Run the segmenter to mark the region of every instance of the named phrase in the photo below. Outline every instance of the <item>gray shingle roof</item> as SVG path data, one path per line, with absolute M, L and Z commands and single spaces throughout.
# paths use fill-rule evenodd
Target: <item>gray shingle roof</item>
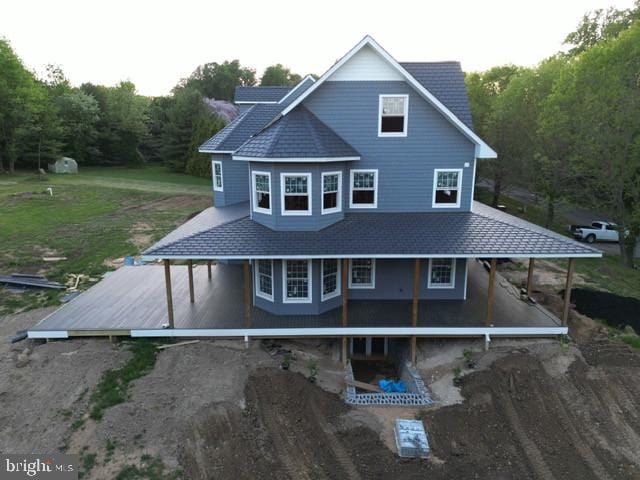
M 278 104 L 258 104 L 254 105 L 221 130 L 215 135 L 200 146 L 200 151 L 234 151 L 239 147 L 249 138 L 254 135 L 279 114 L 284 107 Z
M 276 86 L 254 87 L 239 86 L 235 88 L 234 102 L 277 102 L 287 94 L 294 87 L 288 86 Z
M 301 105 L 249 140 L 235 152 L 235 155 L 257 158 L 307 158 L 330 157 L 360 157 L 359 153 L 350 145 L 306 108 Z
M 291 103 L 306 91 L 310 87 L 314 84 L 314 80 L 309 77 L 305 77 L 296 87 L 294 87 L 295 91 L 291 92 L 291 93 L 288 97 L 284 98 L 282 102 L 283 106 L 287 106 Z
M 314 257 L 385 256 L 458 256 L 481 257 L 541 256 L 558 257 L 587 256 L 600 257 L 601 251 L 536 226 L 530 228 L 527 223 L 507 214 L 494 215 L 488 208 L 477 208 L 477 203 L 473 212 L 401 213 L 348 213 L 342 221 L 317 232 L 299 231 L 274 231 L 246 217 L 228 222 L 168 244 L 148 249 L 143 255 L 150 258 L 192 257 L 235 258 L 267 257 L 282 258 L 294 256 Z
M 435 96 L 453 113 L 464 123 L 470 128 L 473 128 L 467 93 L 464 81 L 464 75 L 459 62 L 451 61 L 445 62 L 400 62 L 400 65 L 409 73 L 424 87 Z

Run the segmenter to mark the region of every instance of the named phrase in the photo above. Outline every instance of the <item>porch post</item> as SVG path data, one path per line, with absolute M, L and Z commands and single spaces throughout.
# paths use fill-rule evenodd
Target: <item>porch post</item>
M 418 320 L 419 306 L 420 276 L 421 260 L 417 257 L 414 261 L 413 290 L 412 309 L 412 327 L 417 327 Z M 413 366 L 417 366 L 417 339 L 415 335 L 412 335 L 410 343 L 410 355 Z
M 575 261 L 574 257 L 569 259 L 564 296 L 564 305 L 562 317 L 561 322 L 562 326 L 566 326 L 568 321 L 570 302 L 574 269 L 575 267 Z
M 252 319 L 251 316 L 251 280 L 250 265 L 249 260 L 244 260 L 243 265 L 244 291 L 243 289 L 244 297 L 244 316 L 245 328 L 251 328 Z
M 207 261 L 208 275 L 208 279 L 211 280 L 212 278 L 212 261 L 210 260 Z
M 535 259 L 530 257 L 529 262 L 528 272 L 527 279 L 527 285 L 526 287 L 527 297 L 531 297 L 533 286 L 533 275 Z
M 166 292 L 167 306 L 169 325 L 170 328 L 174 328 L 174 315 L 172 297 L 171 277 L 170 268 L 170 260 L 166 259 L 163 260 L 164 266 L 165 278 Z
M 497 267 L 497 259 L 492 257 L 490 265 L 489 280 L 488 288 L 487 307 L 485 323 L 486 327 L 492 326 L 493 314 L 493 304 L 495 281 L 495 275 Z
M 190 303 L 194 304 L 195 300 L 194 290 L 193 271 L 193 263 L 192 259 L 187 261 L 188 271 L 189 291 L 190 299 Z
M 348 274 L 349 262 L 347 258 L 342 259 L 341 275 L 342 297 L 342 326 L 347 328 L 348 322 Z M 342 342 L 342 357 L 343 365 L 346 366 L 348 358 L 348 338 L 343 335 Z

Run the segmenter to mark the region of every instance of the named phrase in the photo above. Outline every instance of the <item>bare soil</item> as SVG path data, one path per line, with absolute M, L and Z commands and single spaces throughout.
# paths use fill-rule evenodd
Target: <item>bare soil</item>
M 488 352 L 475 351 L 476 370 L 465 370 L 461 392 L 451 385 L 451 367 L 463 365 L 460 350 L 469 346 L 423 341 L 421 371 L 439 403 L 427 410 L 347 407 L 339 395 L 342 372 L 326 343 L 284 344 L 293 354 L 290 372 L 277 368 L 282 357 L 255 341 L 248 350 L 238 341 L 201 342 L 162 350 L 153 371 L 131 384 L 127 402 L 107 409 L 104 418 L 96 423 L 86 417 L 88 398 L 104 372 L 125 362 L 132 355 L 122 346 L 100 338 L 42 343 L 0 344 L 0 451 L 17 453 L 60 451 L 96 453 L 96 465 L 84 478 L 114 478 L 125 464 L 139 465 L 144 454 L 160 457 L 168 472 L 181 472 L 180 478 L 193 479 L 287 478 L 298 479 L 479 478 L 640 479 L 640 355 L 625 345 L 610 340 L 601 326 L 576 313 L 570 325 L 574 342 L 565 348 L 555 341 L 496 342 Z M 433 452 L 429 460 L 400 459 L 393 448 L 392 424 L 395 418 L 415 418 L 423 418 Z M 36 311 L 0 318 L 0 335 L 4 337 L 35 322 L 48 311 Z M 317 384 L 310 383 L 305 376 L 308 360 L 316 361 L 320 370 Z M 117 445 L 111 456 L 106 445 Z

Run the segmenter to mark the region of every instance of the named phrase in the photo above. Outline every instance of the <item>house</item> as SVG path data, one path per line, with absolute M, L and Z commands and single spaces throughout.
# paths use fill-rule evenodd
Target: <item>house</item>
M 566 290 L 570 293 L 573 258 L 602 256 L 598 250 L 473 201 L 477 162 L 491 162 L 497 153 L 474 132 L 461 68 L 458 62 L 399 63 L 368 35 L 318 79 L 307 77 L 294 87 L 238 87 L 235 95 L 241 114 L 199 148 L 211 158 L 214 204 L 143 253 L 145 261 L 163 260 L 168 328 L 123 322 L 119 327 L 134 336 L 291 337 L 341 337 L 344 358 L 350 353 L 386 353 L 388 337 L 409 338 L 413 358 L 417 337 L 502 336 L 558 335 L 567 333 L 568 294 L 562 320 L 536 305 L 515 299 L 495 285 L 496 259 L 530 258 L 529 290 L 535 258 L 570 258 Z M 194 275 L 194 264 L 205 262 L 208 278 Z M 485 260 L 490 266 L 489 274 L 477 260 Z

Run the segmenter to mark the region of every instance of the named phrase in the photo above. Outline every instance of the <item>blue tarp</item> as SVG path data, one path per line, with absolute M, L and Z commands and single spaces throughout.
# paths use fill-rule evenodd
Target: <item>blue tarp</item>
M 379 386 L 384 393 L 406 393 L 407 389 L 406 384 L 401 380 L 396 382 L 392 380 L 387 380 L 383 379 L 378 382 Z

